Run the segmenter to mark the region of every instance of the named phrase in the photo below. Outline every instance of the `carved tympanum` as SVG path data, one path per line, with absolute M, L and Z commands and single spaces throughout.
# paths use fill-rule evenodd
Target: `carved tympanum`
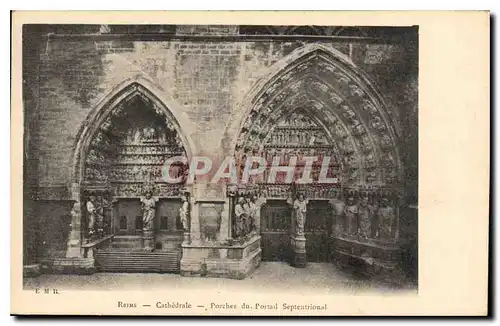
M 357 70 L 353 67 L 340 62 L 328 52 L 319 49 L 303 55 L 294 62 L 289 64 L 253 102 L 253 106 L 237 142 L 237 156 L 259 149 L 279 149 L 281 145 L 292 146 L 329 146 L 335 150 L 333 154 L 341 157 L 336 161 L 347 163 L 340 167 L 343 183 L 352 186 L 356 185 L 383 186 L 398 186 L 401 176 L 395 132 L 388 110 L 379 99 L 379 95 L 367 81 L 362 81 Z M 316 117 L 303 120 L 301 116 Z M 306 112 L 306 114 L 295 114 L 295 112 Z M 385 160 L 390 156 L 395 160 Z M 263 143 L 262 136 L 267 140 Z
M 84 182 L 89 185 L 104 183 L 108 184 L 115 189 L 115 195 L 121 197 L 141 197 L 142 182 L 156 182 L 156 196 L 177 196 L 179 187 L 185 180 L 187 166 L 181 162 L 174 162 L 168 171 L 164 170 L 164 164 L 169 158 L 187 155 L 177 132 L 169 119 L 145 97 L 138 95 L 116 107 L 99 128 L 93 138 L 86 156 L 84 172 Z M 180 179 L 179 184 L 165 183 L 165 172 L 168 172 L 171 179 Z

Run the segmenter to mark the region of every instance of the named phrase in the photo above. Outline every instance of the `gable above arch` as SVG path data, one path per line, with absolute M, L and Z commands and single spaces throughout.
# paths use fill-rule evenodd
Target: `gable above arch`
M 190 133 L 194 130 L 188 117 L 178 104 L 163 91 L 148 80 L 139 76 L 128 79 L 119 84 L 103 97 L 92 111 L 80 129 L 77 138 L 77 142 L 75 146 L 73 164 L 73 176 L 74 182 L 78 182 L 83 179 L 84 161 L 88 153 L 92 140 L 105 128 L 110 117 L 126 109 L 127 104 L 139 100 L 154 110 L 158 116 L 165 120 L 168 125 L 176 132 L 186 152 L 188 159 L 197 151 L 199 147 L 193 138 Z
M 239 128 L 239 132 L 233 147 L 236 153 L 255 149 L 269 135 L 279 119 L 298 107 L 304 108 L 319 120 L 331 137 L 343 151 L 346 162 L 344 173 L 344 182 L 355 185 L 395 185 L 401 181 L 401 166 L 398 147 L 397 126 L 380 92 L 361 70 L 353 64 L 348 57 L 336 50 L 322 45 L 312 44 L 299 49 L 273 67 L 268 77 L 262 80 L 247 97 L 244 105 L 245 115 Z

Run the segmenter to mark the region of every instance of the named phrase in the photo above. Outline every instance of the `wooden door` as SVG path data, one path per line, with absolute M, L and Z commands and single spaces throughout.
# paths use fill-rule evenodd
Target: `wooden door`
M 179 209 L 181 208 L 181 203 L 180 199 L 161 199 L 157 205 L 155 221 L 155 225 L 157 232 L 166 233 L 181 233 L 183 232 Z
M 307 260 L 311 262 L 324 262 L 329 261 L 329 246 L 331 225 L 333 216 L 332 213 L 332 209 L 327 201 L 317 200 L 310 200 L 307 209 L 305 227 L 305 229 Z
M 268 200 L 266 204 L 263 205 L 261 213 L 261 222 L 260 226 L 261 230 L 262 261 L 288 261 L 290 250 L 290 240 L 289 235 L 291 224 L 291 211 L 285 200 Z
M 142 231 L 142 216 L 141 205 L 139 199 L 120 199 L 116 205 L 115 224 L 114 222 L 115 230 L 115 234 L 120 235 L 141 235 Z

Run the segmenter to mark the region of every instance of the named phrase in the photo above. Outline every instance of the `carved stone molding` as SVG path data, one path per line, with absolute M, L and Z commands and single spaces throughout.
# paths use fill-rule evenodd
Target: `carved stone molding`
M 272 147 L 283 137 L 284 130 L 280 130 L 280 123 L 290 117 L 290 113 L 301 109 L 316 120 L 314 126 L 296 126 L 292 125 L 286 137 L 293 140 L 297 133 L 310 127 L 310 134 L 319 127 L 318 131 L 324 134 L 342 165 L 343 182 L 350 185 L 397 186 L 401 179 L 401 167 L 394 127 L 390 121 L 387 112 L 373 91 L 351 67 L 347 67 L 324 51 L 318 50 L 307 54 L 287 66 L 272 79 L 253 101 L 253 105 L 241 129 L 236 146 L 237 157 L 253 152 L 262 152 L 265 146 Z M 308 145 L 303 139 L 297 142 Z
M 52 200 L 73 200 L 71 196 L 71 192 L 68 186 L 61 185 L 56 186 L 40 186 L 37 188 L 33 199 L 36 200 L 45 200 L 49 201 Z
M 154 194 L 160 197 L 180 197 L 185 170 L 183 164 L 175 164 L 170 168 L 172 178 L 180 177 L 178 184 L 167 184 L 162 175 L 164 162 L 174 156 L 190 157 L 198 146 L 188 135 L 183 133 L 180 124 L 189 129 L 190 123 L 185 114 L 173 99 L 167 97 L 162 90 L 146 79 L 137 76 L 116 86 L 114 90 L 105 95 L 89 115 L 79 132 L 73 160 L 73 185 L 70 196 L 74 200 L 80 198 L 83 190 L 107 188 L 114 197 L 136 198 L 142 195 L 142 186 L 144 182 L 159 182 Z
M 164 113 L 160 110 L 149 99 L 139 95 L 119 105 L 112 112 L 102 124 L 92 140 L 87 154 L 84 175 L 85 181 L 109 182 L 139 182 L 145 180 L 150 180 L 156 182 L 161 182 L 163 177 L 163 163 L 171 157 L 180 156 L 186 157 L 183 145 L 176 131 Z M 175 177 L 182 176 L 185 170 L 184 166 L 172 167 Z

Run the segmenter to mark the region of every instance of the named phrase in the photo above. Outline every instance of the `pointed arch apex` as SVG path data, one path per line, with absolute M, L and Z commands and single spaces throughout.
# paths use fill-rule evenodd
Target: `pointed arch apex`
M 250 144 L 254 141 L 253 136 L 262 137 L 262 124 L 268 127 L 275 122 L 267 117 L 279 115 L 285 106 L 299 105 L 300 96 L 316 98 L 319 86 L 313 85 L 314 93 L 310 93 L 308 84 L 303 79 L 308 76 L 315 75 L 322 81 L 327 80 L 324 84 L 327 89 L 318 95 L 325 100 L 325 107 L 329 114 L 322 115 L 323 119 L 339 121 L 342 130 L 331 130 L 332 133 L 347 133 L 349 141 L 343 141 L 345 146 L 350 146 L 349 152 L 354 152 L 360 169 L 359 179 L 368 182 L 384 182 L 388 179 L 397 181 L 401 172 L 401 165 L 397 137 L 397 122 L 382 94 L 367 74 L 353 62 L 349 56 L 330 45 L 311 43 L 302 46 L 277 62 L 271 67 L 266 75 L 261 77 L 247 94 L 228 125 L 224 139 L 229 152 L 236 153 L 237 149 L 249 142 L 240 140 L 247 136 L 247 132 L 243 132 L 245 128 L 250 131 Z M 395 177 L 386 173 L 388 166 L 394 166 Z M 394 152 L 385 159 L 382 154 L 388 151 Z M 345 101 L 345 105 L 339 106 L 338 100 Z M 341 94 L 334 97 L 329 96 L 336 93 Z M 326 91 L 330 95 L 324 95 Z
M 154 106 L 158 108 L 170 119 L 182 141 L 189 160 L 200 148 L 193 138 L 191 134 L 195 129 L 191 121 L 181 105 L 160 86 L 151 80 L 141 75 L 136 75 L 123 80 L 110 89 L 98 102 L 93 108 L 81 125 L 77 134 L 73 151 L 72 176 L 72 182 L 78 184 L 82 179 L 82 169 L 88 147 L 90 142 L 103 122 L 109 117 L 114 108 L 122 103 L 126 99 L 134 96 L 140 94 L 150 100 Z
M 253 85 L 251 89 L 244 97 L 239 105 L 240 109 L 235 111 L 229 119 L 230 123 L 226 126 L 225 136 L 223 139 L 223 146 L 228 148 L 229 151 L 234 152 L 239 134 L 247 118 L 258 101 L 263 92 L 271 85 L 290 67 L 301 62 L 301 59 L 311 59 L 317 56 L 313 55 L 323 53 L 328 56 L 335 58 L 339 61 L 341 65 L 347 66 L 351 69 L 358 68 L 348 56 L 332 46 L 318 43 L 307 43 L 296 49 L 286 56 L 282 58 L 271 66 L 267 74 L 263 76 Z M 244 114 L 241 116 L 241 111 Z
M 304 52 L 301 56 L 306 56 L 312 53 L 320 53 L 322 52 L 328 55 L 330 55 L 342 61 L 347 64 L 351 65 L 354 67 L 356 66 L 350 57 L 344 53 L 337 49 L 332 46 L 324 44 L 316 43 L 312 43 L 304 46 Z

